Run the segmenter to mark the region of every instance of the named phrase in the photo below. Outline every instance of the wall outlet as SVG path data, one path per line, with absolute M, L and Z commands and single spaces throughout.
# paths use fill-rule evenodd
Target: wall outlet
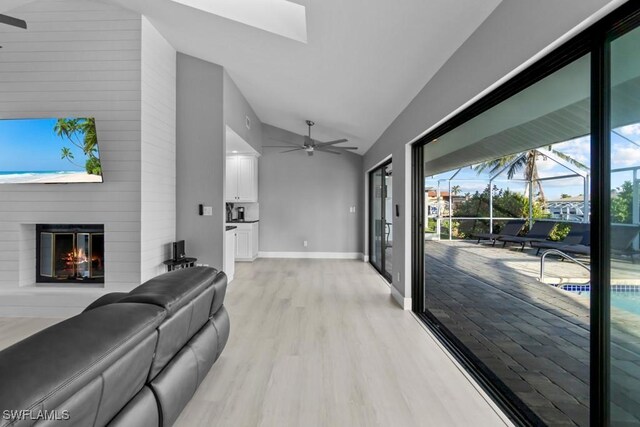
M 307 240 L 304 240 L 303 242 L 303 246 L 306 247 L 308 246 L 308 244 Z
M 349 210 L 350 213 L 355 213 L 356 211 L 356 206 L 351 206 Z
M 203 215 L 206 216 L 212 216 L 213 210 L 211 206 L 204 206 L 203 211 Z

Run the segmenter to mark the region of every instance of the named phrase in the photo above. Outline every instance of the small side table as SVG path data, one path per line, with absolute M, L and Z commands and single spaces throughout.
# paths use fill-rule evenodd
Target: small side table
M 194 267 L 197 260 L 197 258 L 186 257 L 178 260 L 172 260 L 174 259 L 164 261 L 163 264 L 166 265 L 169 272 L 178 269 Z

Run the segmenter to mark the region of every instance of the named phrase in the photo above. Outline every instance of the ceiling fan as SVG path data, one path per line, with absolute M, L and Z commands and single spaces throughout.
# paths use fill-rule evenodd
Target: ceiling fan
M 337 147 L 333 145 L 349 141 L 346 139 L 341 139 L 325 142 L 318 141 L 311 138 L 311 128 L 315 123 L 310 120 L 305 120 L 308 127 L 308 135 L 304 137 L 304 141 L 302 145 L 287 141 L 277 140 L 289 144 L 289 146 L 266 146 L 264 147 L 281 148 L 291 148 L 291 146 L 297 147 L 280 153 L 284 153 L 302 150 L 306 151 L 309 156 L 313 156 L 315 151 L 325 152 L 339 155 L 348 150 L 357 150 L 357 147 Z

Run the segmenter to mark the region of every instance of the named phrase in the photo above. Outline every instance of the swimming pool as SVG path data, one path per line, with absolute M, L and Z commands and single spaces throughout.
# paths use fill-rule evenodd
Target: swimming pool
M 640 316 L 640 287 L 634 286 L 625 286 L 620 289 L 615 288 L 618 285 L 614 285 L 611 294 L 611 305 L 614 307 L 634 314 Z M 564 287 L 565 291 L 571 292 L 579 295 L 587 299 L 590 299 L 590 289 L 589 285 L 583 285 L 573 286 Z

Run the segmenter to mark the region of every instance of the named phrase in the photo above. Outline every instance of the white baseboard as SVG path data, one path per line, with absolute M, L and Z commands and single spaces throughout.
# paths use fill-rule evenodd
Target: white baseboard
M 290 258 L 295 259 L 299 258 L 312 259 L 362 259 L 363 255 L 362 253 L 354 252 L 259 252 L 259 258 Z
M 363 254 L 362 258 L 364 262 L 369 262 L 369 255 L 365 255 Z
M 259 256 L 258 254 L 258 256 L 249 258 L 235 258 L 235 262 L 252 262 L 256 260 Z
M 393 298 L 403 310 L 411 310 L 412 306 L 412 299 L 403 297 L 397 289 L 392 285 L 390 286 L 391 294 Z

